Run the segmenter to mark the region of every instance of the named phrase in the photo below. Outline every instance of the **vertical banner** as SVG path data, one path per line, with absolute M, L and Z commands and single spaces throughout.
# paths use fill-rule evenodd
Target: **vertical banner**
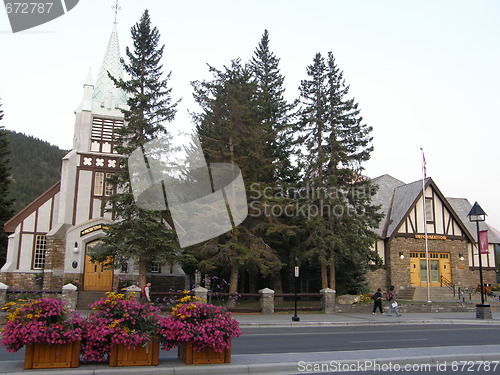
M 488 248 L 489 245 L 488 240 L 488 231 L 486 230 L 479 232 L 479 248 L 480 254 L 487 254 L 489 253 Z

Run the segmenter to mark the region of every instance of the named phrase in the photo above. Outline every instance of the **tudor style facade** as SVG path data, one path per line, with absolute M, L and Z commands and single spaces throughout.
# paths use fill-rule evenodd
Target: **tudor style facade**
M 394 285 L 399 288 L 414 287 L 438 287 L 453 285 L 460 287 L 476 287 L 479 283 L 477 247 L 474 246 L 476 239 L 475 226 L 467 220 L 467 214 L 472 206 L 466 199 L 446 198 L 441 192 L 431 178 L 406 184 L 388 175 L 384 175 L 372 180 L 379 188 L 373 203 L 380 206 L 385 216 L 376 232 L 380 238 L 375 245 L 375 250 L 382 259 L 385 267 L 375 268 L 368 274 L 369 286 L 372 290 L 382 286 Z M 482 255 L 484 283 L 496 284 L 495 257 L 495 244 L 500 243 L 495 230 L 490 230 L 490 253 Z M 482 231 L 489 228 L 483 222 Z
M 125 124 L 122 109 L 126 107 L 127 98 L 123 92 L 115 87 L 107 73 L 119 78 L 123 77 L 120 61 L 118 38 L 115 23 L 95 86 L 90 71 L 85 83 L 82 102 L 75 112 L 73 148 L 62 160 L 61 180 L 5 224 L 5 231 L 10 233 L 7 254 L 7 260 L 0 273 L 0 281 L 12 287 L 31 288 L 34 279 L 43 276 L 43 285 L 45 289 L 57 288 L 67 281 L 76 280 L 81 290 L 96 291 L 109 291 L 118 286 L 120 278 L 134 279 L 137 272 L 132 261 L 122 265 L 119 270 L 108 269 L 90 261 L 90 254 L 97 246 L 104 235 L 103 228 L 115 219 L 105 212 L 104 198 L 113 193 L 113 187 L 106 183 L 106 178 L 117 171 L 120 156 L 115 152 L 114 131 Z M 148 277 L 153 284 L 165 288 L 183 289 L 185 285 L 185 274 L 179 266 L 168 266 L 152 265 Z

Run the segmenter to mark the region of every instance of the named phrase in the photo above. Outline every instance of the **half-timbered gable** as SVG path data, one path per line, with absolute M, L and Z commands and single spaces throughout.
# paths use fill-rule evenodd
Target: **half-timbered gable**
M 467 215 L 472 206 L 466 199 L 446 198 L 431 178 L 406 184 L 388 175 L 384 175 L 373 179 L 374 184 L 378 185 L 379 189 L 373 199 L 373 204 L 380 205 L 384 218 L 376 232 L 380 237 L 373 247 L 383 261 L 384 265 L 381 269 L 373 265 L 368 278 L 372 289 L 382 286 L 394 285 L 400 288 L 425 286 L 438 287 L 452 285 L 471 288 L 477 285 L 479 278 L 477 274 L 479 260 L 476 242 L 476 230 L 474 224 L 468 221 Z M 496 283 L 495 267 L 495 252 L 496 244 L 500 244 L 500 239 L 496 231 L 490 230 L 490 253 L 482 255 L 482 262 L 488 283 Z M 484 231 L 490 229 L 484 222 L 481 227 Z
M 105 210 L 104 202 L 113 192 L 113 186 L 106 182 L 109 176 L 118 171 L 121 156 L 116 153 L 116 130 L 125 125 L 122 110 L 127 108 L 127 97 L 123 91 L 115 87 L 107 72 L 117 79 L 123 78 L 116 25 L 111 34 L 103 61 L 95 85 L 90 71 L 83 86 L 83 98 L 75 113 L 74 137 L 72 150 L 62 159 L 61 180 L 7 223 L 5 229 L 10 234 L 6 262 L 0 273 L 0 280 L 10 286 L 23 288 L 30 287 L 34 276 L 43 275 L 43 286 L 48 289 L 59 287 L 67 280 L 77 280 L 80 290 L 107 291 L 117 287 L 120 278 L 132 279 L 139 273 L 132 260 L 115 270 L 104 267 L 91 261 L 91 254 L 99 248 L 100 241 L 104 235 L 104 228 L 115 219 Z M 171 266 L 151 265 L 149 278 L 158 288 L 182 289 L 185 285 L 184 271 L 177 265 Z

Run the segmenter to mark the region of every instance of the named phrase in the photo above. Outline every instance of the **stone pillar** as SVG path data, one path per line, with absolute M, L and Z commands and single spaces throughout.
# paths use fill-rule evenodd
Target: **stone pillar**
M 483 305 L 480 304 L 476 305 L 476 319 L 492 319 L 492 316 L 491 309 L 490 305 Z
M 65 307 L 69 310 L 76 310 L 77 298 L 78 293 L 77 291 L 77 287 L 74 285 L 70 283 L 71 284 L 67 284 L 62 287 L 62 301 L 65 302 Z
M 268 288 L 265 288 L 258 291 L 261 296 L 260 297 L 260 303 L 261 313 L 264 314 L 273 314 L 274 312 L 274 294 L 275 294 L 274 290 L 272 290 Z
M 332 289 L 328 288 L 327 288 L 320 290 L 321 296 L 322 294 L 321 301 L 321 306 L 323 311 L 327 314 L 331 314 L 335 313 L 335 307 L 336 291 Z
M 194 295 L 194 296 L 199 298 L 205 302 L 206 303 L 208 299 L 208 289 L 207 289 L 203 287 L 199 286 L 193 289 Z
M 4 283 L 0 283 L 0 308 L 4 306 L 7 301 L 7 291 L 9 287 L 5 284 Z
M 138 286 L 134 285 L 130 285 L 129 287 L 125 288 L 125 297 L 127 298 L 132 295 L 136 302 L 140 302 L 141 294 L 141 290 Z

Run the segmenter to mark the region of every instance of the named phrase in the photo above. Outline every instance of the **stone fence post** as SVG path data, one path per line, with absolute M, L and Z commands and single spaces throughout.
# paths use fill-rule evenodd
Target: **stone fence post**
M 77 290 L 78 288 L 74 285 L 70 283 L 65 285 L 62 288 L 62 301 L 65 302 L 65 307 L 69 310 L 76 310 L 77 300 L 78 294 Z
M 131 285 L 126 288 L 125 289 L 125 297 L 127 298 L 132 295 L 136 302 L 140 302 L 141 294 L 141 288 L 135 285 Z
M 264 314 L 273 314 L 274 312 L 274 294 L 275 294 L 274 290 L 272 290 L 268 288 L 265 288 L 260 290 L 257 292 L 261 295 L 260 298 L 260 303 L 261 313 Z
M 9 287 L 5 284 L 0 282 L 0 307 L 2 307 L 7 301 L 7 291 Z
M 208 300 L 208 289 L 207 289 L 203 287 L 199 286 L 193 289 L 194 295 L 195 297 L 199 298 L 204 301 L 205 301 L 205 304 Z
M 331 314 L 335 313 L 335 305 L 336 291 L 332 289 L 328 288 L 327 288 L 320 290 L 321 296 L 321 306 L 323 311 L 327 314 Z

